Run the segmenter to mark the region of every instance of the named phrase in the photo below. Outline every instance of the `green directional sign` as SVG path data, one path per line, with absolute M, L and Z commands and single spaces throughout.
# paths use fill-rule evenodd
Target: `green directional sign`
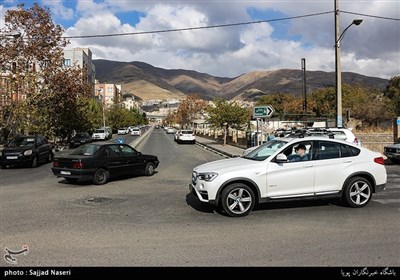
M 253 108 L 253 117 L 256 118 L 268 118 L 272 117 L 272 116 L 274 112 L 274 108 L 273 110 L 272 106 L 268 105 L 269 106 L 257 106 Z

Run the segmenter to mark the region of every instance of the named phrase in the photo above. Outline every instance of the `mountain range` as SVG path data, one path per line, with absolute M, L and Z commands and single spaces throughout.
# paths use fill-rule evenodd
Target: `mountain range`
M 297 95 L 303 94 L 304 87 L 303 83 L 304 71 L 293 69 L 284 69 L 248 72 L 233 78 L 213 76 L 205 73 L 200 73 L 192 70 L 159 68 L 143 62 L 122 62 L 106 60 L 93 60 L 96 70 L 96 78 L 101 83 L 112 83 L 121 85 L 123 94 L 130 93 L 142 100 L 179 99 L 192 94 L 196 94 L 204 100 L 212 100 L 219 97 L 229 100 L 244 100 L 253 101 L 264 94 L 283 93 Z M 305 71 L 307 95 L 320 88 L 335 87 L 336 72 L 312 71 Z M 371 77 L 349 72 L 342 72 L 342 83 L 377 88 L 381 90 L 385 89 L 389 80 L 376 77 Z

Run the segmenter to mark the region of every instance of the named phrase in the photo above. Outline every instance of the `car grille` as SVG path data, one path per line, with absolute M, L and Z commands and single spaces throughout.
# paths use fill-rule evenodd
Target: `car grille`
M 396 150 L 398 149 L 394 148 L 385 148 L 383 149 L 387 152 L 396 153 Z

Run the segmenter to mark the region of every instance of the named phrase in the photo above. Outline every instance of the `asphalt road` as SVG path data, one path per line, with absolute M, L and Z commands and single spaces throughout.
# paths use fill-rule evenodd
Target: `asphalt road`
M 21 250 L 25 244 L 29 246 L 29 254 L 17 256 L 17 266 L 91 266 L 164 267 L 168 266 L 189 267 L 197 266 L 212 267 L 241 266 L 250 267 L 260 266 L 264 267 L 367 266 L 400 267 L 400 165 L 387 165 L 388 182 L 386 191 L 376 194 L 368 206 L 360 209 L 353 209 L 324 201 L 280 203 L 268 204 L 257 207 L 249 216 L 242 218 L 231 218 L 221 214 L 212 207 L 198 202 L 189 192 L 188 187 L 193 167 L 205 162 L 223 158 L 196 145 L 174 143 L 172 135 L 156 129 L 138 148 L 141 152 L 157 155 L 161 162 L 153 177 L 133 177 L 114 180 L 102 186 L 85 183 L 71 184 L 60 178 L 56 178 L 50 170 L 51 164 L 45 164 L 35 168 L 12 168 L 0 171 L 0 196 L 1 208 L 0 249 Z M 0 266 L 13 267 L 2 257 Z M 125 142 L 132 141 L 131 136 L 124 136 Z

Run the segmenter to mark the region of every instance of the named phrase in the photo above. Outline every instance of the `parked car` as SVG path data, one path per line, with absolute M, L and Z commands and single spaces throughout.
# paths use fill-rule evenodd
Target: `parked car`
M 350 143 L 353 143 L 359 146 L 363 146 L 361 142 L 355 135 L 352 131 L 351 129 L 345 128 L 328 128 L 328 130 L 334 134 L 334 138 L 337 139 L 343 140 Z
M 400 143 L 396 143 L 398 144 L 395 144 L 387 146 L 384 147 L 384 155 L 388 158 L 394 163 L 396 164 L 400 164 Z
M 42 135 L 28 135 L 26 136 L 17 136 L 11 140 L 8 144 L 4 145 L 1 156 L 1 168 L 5 169 L 8 166 L 20 166 L 24 165 L 33 167 L 37 167 L 38 164 L 42 162 L 50 162 L 53 160 L 54 154 L 52 150 L 52 146 L 48 142 L 47 138 Z
M 83 144 L 90 143 L 94 140 L 92 139 L 91 135 L 87 132 L 82 132 L 80 133 L 76 133 L 75 136 L 72 137 L 70 142 L 69 145 L 72 149 L 73 148 L 77 147 Z
M 183 129 L 185 130 L 179 130 L 175 135 L 177 143 L 186 143 L 184 142 L 195 144 L 195 135 L 193 130 L 187 130 Z
M 143 154 L 127 144 L 120 144 L 104 142 L 96 142 L 83 145 L 74 150 L 69 155 L 61 154 L 54 158 L 52 170 L 54 175 L 58 177 L 63 177 L 69 182 L 75 182 L 80 179 L 85 180 L 92 180 L 94 184 L 100 185 L 105 183 L 112 177 L 116 177 L 126 175 L 133 175 L 142 174 L 148 176 L 152 176 L 159 164 L 158 156 Z
M 191 181 L 189 188 L 200 201 L 218 206 L 229 216 L 236 217 L 248 215 L 256 203 L 300 199 L 342 199 L 348 206 L 357 208 L 367 205 L 371 199 L 373 193 L 384 190 L 386 185 L 387 175 L 384 160 L 381 154 L 344 141 L 323 137 L 312 136 L 305 138 L 275 138 L 260 146 L 245 156 L 210 162 L 198 166 L 193 169 Z M 292 161 L 288 160 L 296 153 L 300 144 L 305 146 L 308 160 L 300 161 Z

